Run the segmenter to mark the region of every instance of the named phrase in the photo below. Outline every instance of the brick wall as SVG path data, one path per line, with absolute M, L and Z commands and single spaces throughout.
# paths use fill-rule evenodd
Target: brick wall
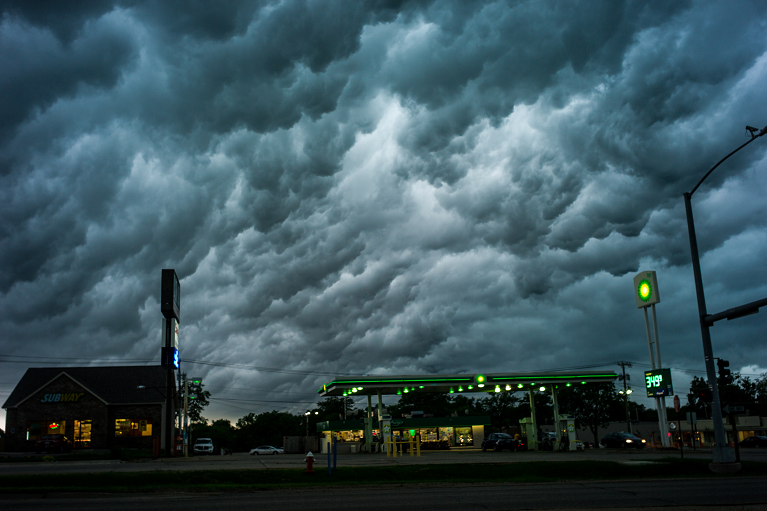
M 117 405 L 107 406 L 104 402 L 67 376 L 61 375 L 18 406 L 7 410 L 6 423 L 6 450 L 12 452 L 34 451 L 34 441 L 26 441 L 27 424 L 35 422 L 43 423 L 42 435 L 47 432 L 46 425 L 54 422 L 65 425 L 62 432 L 69 440 L 75 440 L 74 421 L 92 420 L 91 439 L 91 448 L 98 449 L 110 448 L 115 443 L 124 447 L 152 448 L 152 437 L 139 437 L 135 439 L 116 439 L 114 419 L 148 419 L 152 421 L 152 436 L 160 436 L 161 431 L 162 405 L 158 404 L 121 406 Z M 48 402 L 46 395 L 64 394 L 70 399 Z M 81 394 L 75 402 L 71 396 Z

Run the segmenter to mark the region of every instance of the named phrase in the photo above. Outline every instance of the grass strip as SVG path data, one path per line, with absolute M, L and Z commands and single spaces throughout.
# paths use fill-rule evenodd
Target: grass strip
M 763 476 L 767 475 L 767 462 L 743 462 L 741 472 L 733 475 L 717 475 L 709 471 L 707 460 L 671 458 L 650 464 L 627 465 L 616 462 L 590 460 L 554 462 L 550 461 L 492 464 L 411 465 L 392 467 L 342 467 L 329 476 L 326 470 L 317 470 L 313 476 L 304 475 L 303 469 L 188 471 L 36 475 L 0 475 L 0 493 L 99 492 L 117 492 L 121 493 L 176 490 L 198 492 L 225 491 L 252 491 L 288 488 L 369 484 L 502 483 L 515 482 L 546 482 L 620 479 Z

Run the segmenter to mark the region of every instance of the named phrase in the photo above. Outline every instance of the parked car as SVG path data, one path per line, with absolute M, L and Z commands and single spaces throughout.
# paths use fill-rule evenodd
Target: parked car
M 193 449 L 195 454 L 213 454 L 214 450 L 214 444 L 210 438 L 198 438 L 195 443 Z
M 250 455 L 271 455 L 284 454 L 283 448 L 278 448 L 271 446 L 267 445 L 263 445 L 250 450 Z
M 744 448 L 767 448 L 767 436 L 750 436 L 739 442 L 739 447 Z
M 42 436 L 35 444 L 35 449 L 38 454 L 44 450 L 49 453 L 56 452 L 71 452 L 73 447 L 73 442 L 68 439 L 62 434 L 48 434 Z
M 492 448 L 495 451 L 501 451 L 505 449 L 512 451 L 522 450 L 525 444 L 520 440 L 515 440 L 511 435 L 504 433 L 492 433 L 484 439 L 481 445 L 482 451 L 485 451 Z
M 539 439 L 540 443 L 540 450 L 551 450 L 555 449 L 556 445 L 556 432 L 542 432 Z
M 635 448 L 640 449 L 645 447 L 646 441 L 630 433 L 618 432 L 608 434 L 601 439 L 600 444 L 610 448 Z

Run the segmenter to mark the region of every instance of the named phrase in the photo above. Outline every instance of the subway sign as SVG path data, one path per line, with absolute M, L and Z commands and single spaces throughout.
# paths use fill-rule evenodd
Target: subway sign
M 49 394 L 45 394 L 43 398 L 39 401 L 42 403 L 75 402 L 78 402 L 80 398 L 85 394 L 83 393 L 53 393 Z
M 655 397 L 670 396 L 674 395 L 670 369 L 656 369 L 644 372 L 647 393 L 647 397 Z

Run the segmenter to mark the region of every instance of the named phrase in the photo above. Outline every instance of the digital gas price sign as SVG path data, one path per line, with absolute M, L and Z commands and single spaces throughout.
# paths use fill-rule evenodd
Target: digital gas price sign
M 656 369 L 644 372 L 647 392 L 647 397 L 653 397 L 670 396 L 674 395 L 670 369 Z

